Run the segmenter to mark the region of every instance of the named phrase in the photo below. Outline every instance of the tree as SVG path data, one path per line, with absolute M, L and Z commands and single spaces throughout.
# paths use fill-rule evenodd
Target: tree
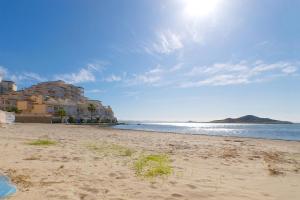
M 89 113 L 90 111 L 91 117 L 91 122 L 92 120 L 93 113 L 96 111 L 96 106 L 93 104 L 89 104 L 88 109 Z
M 11 107 L 6 110 L 8 112 L 13 112 L 17 114 L 20 114 L 21 113 L 21 109 L 20 111 L 17 107 Z
M 60 116 L 61 120 L 61 123 L 63 123 L 63 117 L 67 116 L 66 115 L 66 111 L 62 108 L 61 108 L 57 111 L 57 115 Z

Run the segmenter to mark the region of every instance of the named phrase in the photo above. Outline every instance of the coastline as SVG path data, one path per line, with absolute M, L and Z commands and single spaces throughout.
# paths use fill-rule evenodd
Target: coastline
M 0 129 L 0 171 L 11 178 L 12 182 L 17 186 L 18 192 L 8 199 L 29 199 L 33 200 L 44 199 L 101 199 L 116 200 L 161 199 L 166 200 L 187 199 L 191 200 L 206 199 L 298 199 L 300 192 L 300 146 L 299 141 L 293 141 L 262 139 L 240 137 L 187 134 L 131 130 L 122 130 L 109 127 L 51 124 L 20 124 L 16 123 Z M 133 168 L 133 162 L 142 154 L 166 154 L 170 156 L 173 173 L 167 177 L 159 177 L 150 180 L 137 176 Z M 131 149 L 135 152 L 129 156 L 116 155 L 112 149 L 106 148 L 104 152 L 95 152 L 87 147 L 91 145 L 112 144 Z M 49 139 L 58 143 L 50 146 L 38 146 L 28 145 L 28 143 L 37 139 Z
M 246 139 L 263 140 L 271 140 L 280 141 L 295 142 L 299 142 L 300 144 L 300 140 L 296 140 L 280 139 L 272 138 L 256 137 L 238 136 L 234 136 L 216 135 L 204 134 L 186 133 L 179 133 L 170 131 L 170 132 L 165 131 L 167 132 L 160 131 L 162 132 L 157 131 L 147 130 L 143 130 L 125 129 L 124 128 L 120 129 L 111 127 L 102 127 L 105 128 L 117 130 L 133 131 L 142 132 L 147 132 L 161 134 L 172 134 L 196 136 L 203 136 L 214 137 L 229 138 Z

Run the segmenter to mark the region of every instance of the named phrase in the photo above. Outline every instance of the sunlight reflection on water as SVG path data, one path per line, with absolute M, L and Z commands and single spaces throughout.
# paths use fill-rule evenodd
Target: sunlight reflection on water
M 179 133 L 186 134 L 202 134 L 209 135 L 232 136 L 244 137 L 263 138 L 273 139 L 294 140 L 300 141 L 300 124 L 231 124 L 209 123 L 144 123 L 130 123 L 119 125 L 114 126 L 114 128 L 119 129 L 142 130 L 146 131 L 169 132 Z

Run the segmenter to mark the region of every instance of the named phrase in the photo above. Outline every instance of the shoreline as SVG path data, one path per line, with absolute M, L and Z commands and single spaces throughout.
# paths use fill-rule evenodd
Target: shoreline
M 200 136 L 216 137 L 231 138 L 251 139 L 264 140 L 269 140 L 280 141 L 295 142 L 299 142 L 300 144 L 300 140 L 296 140 L 280 139 L 265 138 L 261 137 L 250 137 L 244 136 L 246 137 L 240 136 L 232 136 L 218 135 L 200 134 L 190 133 L 186 133 L 168 132 L 147 130 L 143 130 L 129 129 L 121 129 L 109 127 L 103 127 L 105 128 L 119 130 L 131 131 L 144 132 L 148 132 L 162 134 L 176 134 L 183 135 Z M 102 128 L 101 125 L 100 128 Z
M 37 200 L 41 199 L 58 200 L 72 200 L 76 199 L 91 200 L 103 199 L 108 200 L 150 200 L 154 199 L 169 200 L 197 200 L 201 199 L 246 200 L 272 200 L 281 199 L 298 200 L 300 193 L 300 146 L 298 141 L 291 141 L 204 135 L 196 135 L 132 130 L 123 130 L 107 127 L 86 126 L 55 124 L 21 124 L 17 123 L 0 129 L 0 170 L 4 175 L 9 176 L 13 184 L 17 186 L 17 193 L 8 199 L 13 200 L 26 199 Z M 134 163 L 143 155 L 168 155 L 172 169 L 172 173 L 166 176 L 149 179 L 138 176 L 134 169 Z M 52 145 L 42 146 L 29 144 L 42 139 L 56 142 Z M 130 154 L 120 154 L 120 151 L 130 150 Z

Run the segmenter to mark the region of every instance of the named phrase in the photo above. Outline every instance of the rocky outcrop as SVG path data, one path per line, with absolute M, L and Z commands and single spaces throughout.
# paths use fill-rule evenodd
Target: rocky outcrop
M 292 124 L 292 122 L 286 121 L 281 121 L 268 118 L 262 118 L 252 115 L 248 115 L 238 118 L 228 118 L 221 120 L 216 120 L 209 122 L 212 123 L 243 123 L 260 124 Z

